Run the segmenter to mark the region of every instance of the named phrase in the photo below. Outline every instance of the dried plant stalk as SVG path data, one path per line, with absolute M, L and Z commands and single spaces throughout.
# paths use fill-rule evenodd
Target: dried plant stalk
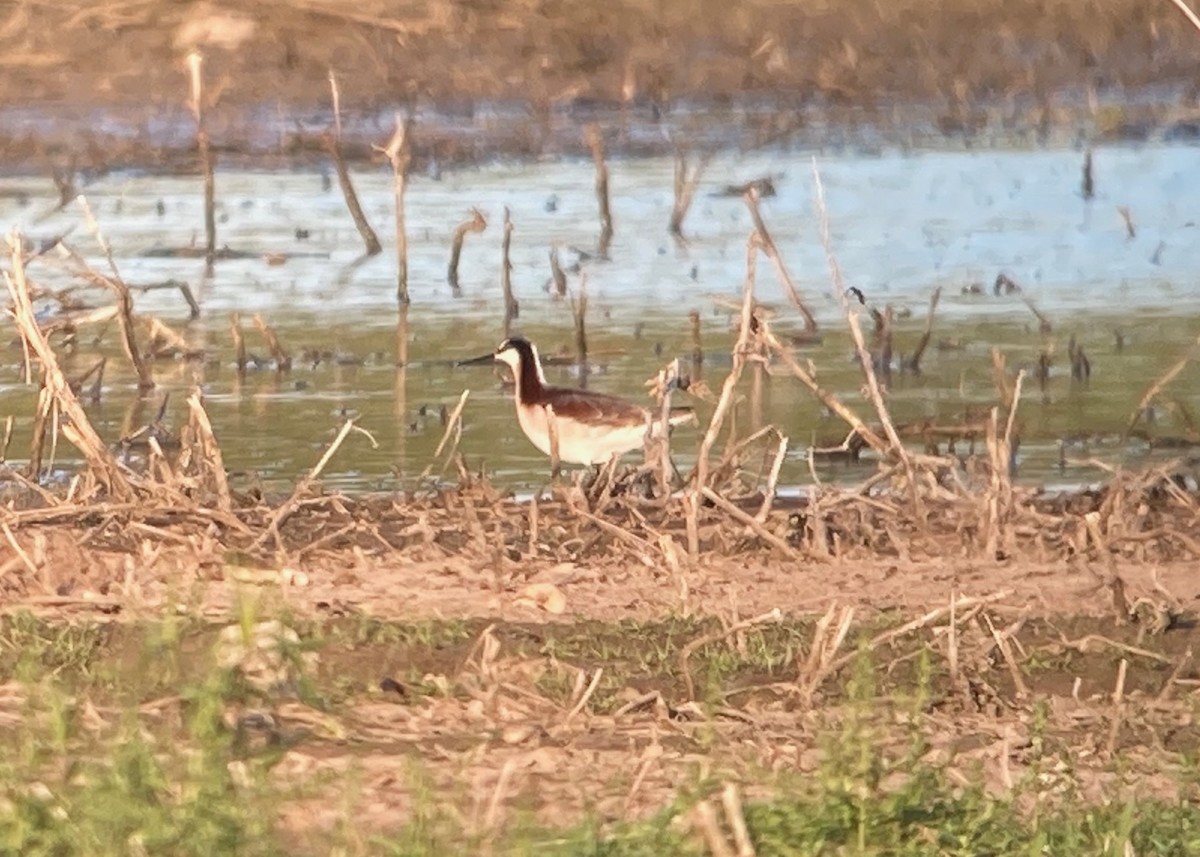
M 396 248 L 397 258 L 397 297 L 400 305 L 408 305 L 410 301 L 408 282 L 407 238 L 405 220 L 405 195 L 408 170 L 411 164 L 411 142 L 410 138 L 411 120 L 398 114 L 395 118 L 395 132 L 386 147 L 378 148 L 388 157 L 393 173 L 393 190 L 395 209 Z
M 325 136 L 325 146 L 331 157 L 343 196 L 356 228 L 364 242 L 366 256 L 375 256 L 383 250 L 376 233 L 368 221 L 352 182 L 352 178 L 341 149 L 340 94 L 335 74 L 331 71 L 329 75 L 329 80 L 333 101 L 335 128 L 333 133 Z
M 1126 437 L 1142 416 L 1147 406 L 1165 387 L 1173 381 L 1200 350 L 1200 335 L 1196 340 L 1192 343 L 1182 357 L 1161 376 L 1149 386 L 1140 399 L 1138 404 L 1129 417 L 1125 431 Z
M 714 156 L 711 152 L 701 155 L 696 164 L 691 163 L 687 149 L 677 145 L 675 153 L 673 181 L 673 203 L 671 216 L 669 222 L 669 233 L 679 242 L 684 242 L 683 224 L 693 202 L 701 177 Z
M 459 292 L 459 278 L 458 269 L 465 236 L 469 233 L 481 233 L 486 229 L 487 223 L 486 219 L 477 208 L 472 208 L 470 218 L 457 226 L 454 231 L 450 258 L 447 273 L 447 281 L 455 293 Z
M 509 208 L 506 206 L 504 210 L 504 222 L 503 227 L 502 250 L 501 284 L 505 307 L 504 322 L 504 337 L 508 338 L 511 334 L 512 323 L 519 315 L 519 305 L 514 295 L 512 285 L 511 240 L 514 229 Z
M 194 50 L 187 55 L 191 84 L 191 93 L 190 104 L 196 125 L 196 137 L 200 161 L 204 179 L 204 217 L 206 241 L 206 262 L 211 268 L 216 257 L 215 176 L 215 160 L 204 121 L 202 55 Z
M 277 371 L 283 372 L 289 370 L 292 365 L 292 359 L 290 353 L 284 349 L 277 335 L 271 326 L 266 323 L 258 313 L 254 318 L 255 325 L 262 335 L 267 343 L 269 351 L 276 364 Z
M 222 454 L 207 413 L 203 406 L 200 390 L 196 390 L 188 397 L 187 403 L 205 461 L 208 465 L 214 482 L 217 496 L 217 508 L 224 512 L 232 512 L 232 500 Z
M 601 233 L 598 245 L 598 254 L 602 257 L 608 257 L 614 230 L 610 204 L 609 183 L 609 174 L 606 162 L 603 138 L 598 126 L 592 122 L 584 130 L 584 141 L 592 152 L 596 173 L 595 185 L 601 225 Z
M 756 256 L 761 243 L 761 236 L 756 232 L 751 234 L 747 242 L 746 272 L 743 287 L 743 295 L 738 338 L 733 348 L 731 368 L 725 379 L 720 397 L 700 446 L 695 467 L 691 477 L 693 492 L 700 492 L 706 487 L 709 474 L 709 455 L 733 402 L 733 393 L 742 373 L 753 333 L 752 326 L 754 319 L 754 298 L 756 274 Z M 699 503 L 692 505 L 693 514 L 698 513 Z
M 9 237 L 12 270 L 4 272 L 4 278 L 13 302 L 12 314 L 20 332 L 32 352 L 41 361 L 45 375 L 45 384 L 61 413 L 66 419 L 62 426 L 63 435 L 83 454 L 93 474 L 108 495 L 117 501 L 133 499 L 136 491 L 121 471 L 111 453 L 96 433 L 60 368 L 52 348 L 36 321 L 25 273 L 21 235 L 14 231 Z
M 813 313 L 803 301 L 780 253 L 763 220 L 759 206 L 760 195 L 757 186 L 752 185 L 744 195 L 754 226 L 761 239 L 763 250 L 771 261 L 790 300 L 803 316 L 806 332 L 815 333 L 819 327 Z

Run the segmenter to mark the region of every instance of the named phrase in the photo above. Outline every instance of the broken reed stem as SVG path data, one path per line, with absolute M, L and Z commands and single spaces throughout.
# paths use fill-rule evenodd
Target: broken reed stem
M 36 482 L 40 481 L 43 456 L 50 411 L 53 407 L 53 396 L 47 386 L 43 376 L 42 384 L 39 388 L 38 395 L 37 409 L 35 417 L 26 474 L 28 478 Z
M 687 700 L 695 700 L 695 685 L 690 673 L 689 662 L 691 655 L 703 647 L 726 639 L 745 630 L 761 625 L 781 622 L 783 617 L 781 610 L 777 607 L 760 615 L 737 622 L 729 626 L 692 640 L 680 650 L 679 659 L 680 671 L 686 684 Z
M 700 493 L 717 507 L 736 520 L 750 528 L 757 536 L 780 551 L 786 556 L 794 560 L 800 560 L 804 557 L 784 540 L 767 529 L 761 522 L 718 494 L 711 487 L 703 486 Z
M 270 538 L 274 538 L 277 545 L 282 547 L 279 529 L 292 514 L 311 485 L 319 476 L 354 427 L 354 419 L 348 419 L 343 424 L 335 438 L 318 461 L 296 486 L 288 499 L 273 514 L 267 526 L 250 547 L 249 552 L 253 553 Z
M 501 284 L 505 307 L 504 322 L 504 339 L 510 338 L 512 322 L 519 316 L 519 305 L 514 295 L 512 285 L 512 265 L 510 256 L 512 235 L 514 229 L 509 208 L 505 206 L 504 215 L 502 246 Z
M 669 232 L 676 240 L 681 242 L 685 240 L 682 227 L 691 206 L 702 175 L 712 158 L 714 153 L 706 153 L 701 156 L 694 166 L 690 164 L 688 151 L 682 147 L 676 147 L 674 164 L 673 187 L 673 205 L 669 225 Z
M 341 141 L 342 137 L 340 111 L 340 94 L 335 74 L 331 70 L 329 76 L 334 114 L 334 133 L 325 135 L 325 145 L 332 159 L 340 188 L 351 217 L 365 245 L 365 255 L 370 256 L 378 255 L 383 249 L 376 233 L 369 223 L 363 210 L 352 182 L 352 178 L 341 149 Z
M 931 296 L 926 326 L 919 341 L 908 362 L 910 369 L 915 373 L 920 373 L 920 362 L 931 338 L 934 325 L 935 315 L 942 291 L 941 286 L 935 288 Z
M 571 296 L 571 305 L 574 322 L 576 348 L 581 386 L 586 386 L 589 371 L 588 360 L 588 348 L 586 326 L 586 314 L 588 305 L 587 278 L 586 274 L 581 275 L 578 293 L 578 297 Z
M 241 327 L 241 314 L 236 312 L 231 315 L 230 327 L 234 345 L 237 375 L 240 381 L 244 379 L 247 365 L 247 356 L 244 338 Z
M 596 171 L 595 186 L 599 209 L 601 232 L 598 244 L 598 255 L 604 258 L 608 257 L 614 230 L 610 204 L 609 177 L 602 134 L 597 124 L 593 123 L 584 128 L 584 140 L 591 151 Z
M 452 436 L 454 441 L 450 452 L 447 456 L 442 468 L 442 473 L 444 473 L 458 447 L 462 432 L 462 415 L 470 393 L 469 389 L 464 389 L 455 407 L 449 416 L 442 436 L 433 456 L 434 461 L 429 464 L 421 474 L 420 480 L 428 479 L 435 461 L 441 457 Z
M 232 499 L 227 480 L 226 471 L 220 446 L 216 439 L 210 420 L 203 405 L 200 391 L 196 389 L 186 401 L 194 424 L 196 428 L 202 454 L 211 471 L 217 496 L 217 508 L 224 512 L 232 512 Z
M 13 303 L 12 314 L 22 337 L 43 365 L 45 386 L 60 412 L 66 419 L 62 426 L 62 431 L 67 440 L 80 450 L 96 478 L 111 498 L 118 501 L 134 499 L 134 489 L 118 466 L 110 451 L 96 433 L 61 369 L 53 350 L 37 322 L 31 302 L 29 287 L 25 273 L 21 235 L 15 231 L 9 234 L 11 257 L 11 271 L 2 272 Z
M 786 455 L 789 441 L 788 437 L 780 433 L 777 449 L 769 475 L 762 504 L 754 519 L 763 524 L 769 515 L 774 501 L 781 469 Z
M 549 259 L 554 290 L 556 295 L 561 298 L 567 296 L 568 291 L 567 284 L 567 277 L 561 266 L 558 256 L 557 247 L 552 246 L 549 251 Z
M 874 450 L 885 457 L 888 453 L 888 443 L 865 424 L 850 408 L 845 405 L 832 393 L 824 389 L 806 369 L 802 367 L 791 352 L 775 336 L 764 321 L 762 325 L 762 335 L 764 340 L 798 379 L 824 404 L 845 422 Z
M 1172 0 L 1175 6 L 1180 9 L 1194 27 L 1200 31 L 1200 19 L 1183 0 Z
M 743 295 L 738 338 L 732 351 L 732 366 L 724 382 L 718 402 L 701 443 L 692 477 L 692 492 L 697 493 L 706 487 L 709 475 L 709 455 L 732 404 L 734 391 L 742 373 L 753 333 L 752 329 L 754 318 L 754 298 L 756 275 L 756 256 L 761 243 L 761 236 L 756 231 L 748 237 L 746 255 L 746 271 L 743 286 Z M 698 514 L 699 502 L 692 506 L 692 514 Z
M 405 198 L 407 173 L 411 163 L 411 143 L 410 139 L 411 119 L 397 114 L 395 118 L 395 132 L 386 147 L 375 147 L 387 156 L 393 172 L 393 190 L 395 209 L 396 248 L 397 258 L 397 295 L 398 303 L 403 306 L 409 304 L 407 242 L 405 222 Z
M 273 360 L 275 360 L 277 371 L 282 372 L 290 370 L 292 363 L 291 355 L 283 347 L 277 335 L 272 328 L 262 319 L 261 315 L 255 314 L 254 321 L 256 327 L 264 337 Z
M 477 208 L 471 208 L 471 218 L 459 224 L 454 230 L 451 253 L 447 273 L 447 281 L 456 295 L 460 292 L 458 271 L 463 244 L 467 233 L 481 233 L 486 229 L 487 223 L 486 219 Z
M 1142 416 L 1146 408 L 1159 393 L 1179 375 L 1200 349 L 1200 337 L 1199 335 L 1179 360 L 1169 368 L 1166 372 L 1150 385 L 1140 399 L 1138 404 L 1131 414 L 1126 426 L 1124 434 L 1126 438 Z
M 193 50 L 187 55 L 191 84 L 191 93 L 190 104 L 196 124 L 196 137 L 200 163 L 204 179 L 204 217 L 206 241 L 206 264 L 211 268 L 215 260 L 216 254 L 215 179 L 215 162 L 204 120 L 202 64 L 203 58 L 199 51 Z
M 805 330 L 810 333 L 815 333 L 819 327 L 813 313 L 804 302 L 799 293 L 779 251 L 764 222 L 759 206 L 760 193 L 757 186 L 753 185 L 743 194 L 755 228 L 760 237 L 763 249 L 773 265 L 790 301 L 800 312 L 804 318 Z
M 138 377 L 138 390 L 141 395 L 155 389 L 155 384 L 152 374 L 137 346 L 133 314 L 133 301 L 129 290 L 122 280 L 107 277 L 103 279 L 106 285 L 116 293 L 118 309 L 117 315 L 121 332 L 122 346 Z
M 826 255 L 836 296 L 848 323 L 871 399 L 882 424 L 890 445 L 890 455 L 899 459 L 904 466 L 915 501 L 917 496 L 912 462 L 895 428 L 883 398 L 870 354 L 864 339 L 858 317 L 846 299 L 844 284 L 836 258 L 833 254 L 828 215 L 817 160 L 813 158 L 813 170 L 819 219 L 819 232 Z

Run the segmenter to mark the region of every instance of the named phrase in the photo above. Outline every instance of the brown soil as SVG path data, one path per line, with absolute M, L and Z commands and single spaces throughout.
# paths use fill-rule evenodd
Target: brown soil
M 258 147 L 285 153 L 308 149 L 328 119 L 312 124 L 313 111 L 329 106 L 328 73 L 338 73 L 348 132 L 365 142 L 386 140 L 388 130 L 362 113 L 406 105 L 441 112 L 460 126 L 458 136 L 429 131 L 417 143 L 419 157 L 436 148 L 441 159 L 541 152 L 558 144 L 581 150 L 576 121 L 590 109 L 629 107 L 627 119 L 652 121 L 682 104 L 715 114 L 742 145 L 764 142 L 795 131 L 814 110 L 847 120 L 895 121 L 908 110 L 944 131 L 965 131 L 996 120 L 1010 129 L 1047 126 L 1073 110 L 1086 114 L 1086 92 L 1121 103 L 1116 120 L 1100 122 L 1101 132 L 1125 125 L 1126 95 L 1148 89 L 1190 111 L 1199 70 L 1196 33 L 1171 4 L 1121 0 L 1095 0 L 1047 5 L 1039 0 L 913 0 L 884 4 L 859 0 L 836 4 L 755 1 L 731 6 L 718 0 L 666 3 L 632 0 L 580 5 L 546 0 L 439 0 L 429 3 L 336 2 L 182 3 L 145 0 L 21 2 L 0 13 L 6 49 L 0 61 L 0 107 L 49 118 L 35 125 L 13 118 L 0 141 L 9 161 L 74 155 L 94 168 L 188 146 L 186 51 L 200 46 L 206 57 L 212 136 L 227 153 Z M 475 113 L 488 102 L 513 105 L 515 115 Z M 178 132 L 150 131 L 149 122 L 174 118 Z M 555 121 L 566 129 L 554 138 Z

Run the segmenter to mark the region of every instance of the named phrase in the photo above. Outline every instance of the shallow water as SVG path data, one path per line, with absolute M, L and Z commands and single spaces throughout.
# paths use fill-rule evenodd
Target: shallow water
M 513 284 L 522 307 L 517 327 L 549 353 L 572 348 L 570 305 L 547 294 L 549 246 L 592 249 L 598 232 L 591 163 L 559 162 L 491 166 L 412 178 L 408 194 L 410 271 L 409 366 L 398 371 L 391 182 L 384 169 L 355 175 L 364 208 L 386 246 L 384 254 L 355 266 L 362 247 L 337 188 L 315 173 L 218 173 L 219 243 L 244 252 L 296 254 L 277 266 L 260 257 L 219 262 L 210 280 L 199 260 L 146 256 L 147 251 L 202 241 L 202 191 L 198 178 L 112 174 L 85 189 L 123 278 L 135 285 L 175 279 L 188 281 L 203 309 L 200 321 L 187 326 L 187 307 L 174 290 L 138 294 L 137 311 L 157 316 L 208 349 L 208 362 L 156 364 L 160 389 L 139 406 L 114 325 L 86 330 L 65 366 L 70 377 L 82 374 L 102 352 L 110 357 L 102 401 L 89 411 L 106 441 L 147 421 L 169 390 L 168 423 L 178 425 L 190 385 L 200 383 L 229 467 L 271 481 L 290 480 L 312 465 L 347 412 L 376 437 L 378 448 L 353 435 L 326 472 L 326 481 L 347 488 L 394 488 L 425 470 L 443 430 L 438 413 L 470 388 L 461 448 L 471 467 L 485 467 L 507 484 L 530 488 L 546 481 L 546 461 L 521 435 L 495 372 L 486 367 L 454 368 L 450 361 L 487 351 L 501 338 L 500 245 L 504 207 L 513 212 Z M 1200 241 L 1194 219 L 1195 147 L 1156 145 L 1095 150 L 1096 199 L 1080 198 L 1081 154 L 1073 151 L 1013 150 L 818 155 L 834 247 L 846 284 L 861 288 L 873 305 L 913 314 L 896 322 L 896 351 L 910 352 L 921 332 L 931 290 L 944 288 L 933 340 L 959 340 L 960 350 L 928 350 L 920 377 L 894 377 L 890 400 L 896 422 L 927 418 L 948 424 L 994 403 L 990 349 L 1006 351 L 1010 366 L 1033 365 L 1043 345 L 1035 317 L 1016 295 L 994 296 L 990 284 L 1004 271 L 1052 322 L 1055 360 L 1047 391 L 1028 378 L 1022 410 L 1021 478 L 1073 484 L 1098 477 L 1095 467 L 1060 461 L 1059 441 L 1067 437 L 1067 459 L 1139 460 L 1145 444 L 1117 441 L 1145 386 L 1177 359 L 1197 333 L 1200 290 L 1193 263 Z M 810 154 L 761 154 L 712 162 L 687 221 L 688 247 L 678 249 L 665 232 L 672 200 L 672 164 L 667 158 L 621 161 L 610 164 L 615 236 L 609 261 L 585 260 L 593 388 L 632 397 L 671 356 L 691 354 L 687 312 L 700 311 L 707 361 L 701 379 L 718 389 L 727 367 L 732 312 L 712 298 L 738 299 L 750 221 L 743 201 L 710 195 L 726 184 L 774 173 L 779 195 L 763 201 L 764 218 L 826 334 L 822 345 L 805 349 L 824 383 L 866 414 L 858 369 L 836 304 L 817 227 Z M 759 415 L 748 398 L 739 411 L 739 426 L 771 421 L 792 438 L 785 483 L 810 482 L 804 448 L 837 443 L 846 432 L 798 383 L 782 375 L 766 382 Z M 0 179 L 0 222 L 36 239 L 74 227 L 69 242 L 101 267 L 105 264 L 77 206 L 45 217 L 56 195 L 45 180 Z M 242 312 L 250 351 L 267 356 L 249 318 L 261 312 L 296 357 L 305 346 L 344 357 L 236 378 L 228 320 Z M 0 416 L 17 416 L 9 459 L 18 461 L 28 447 L 34 396 L 21 382 L 20 346 L 10 344 L 0 359 Z M 1155 432 L 1184 435 L 1200 372 L 1189 366 L 1170 387 Z M 456 298 L 445 281 L 451 234 L 474 206 L 488 216 L 488 231 L 466 237 Z M 758 295 L 779 309 L 778 333 L 800 329 L 767 260 L 759 258 Z M 1071 385 L 1065 353 L 1072 333 L 1092 359 L 1091 385 Z M 61 288 L 71 281 L 52 261 L 37 261 L 29 274 L 39 285 Z M 681 465 L 699 441 L 697 429 L 682 429 L 674 443 Z M 833 467 L 822 478 L 859 479 L 865 470 Z M 1137 233 L 1130 239 L 1117 206 L 1128 207 Z M 568 370 L 555 368 L 551 380 L 574 384 Z M 961 293 L 972 282 L 984 285 L 982 296 Z M 108 295 L 90 291 L 89 302 L 107 303 Z

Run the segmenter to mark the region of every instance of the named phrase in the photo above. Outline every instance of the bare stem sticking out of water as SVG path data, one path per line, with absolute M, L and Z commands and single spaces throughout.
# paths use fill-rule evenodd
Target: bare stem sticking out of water
M 261 315 L 256 314 L 254 318 L 255 325 L 265 339 L 272 358 L 275 362 L 277 371 L 282 372 L 290 370 L 292 363 L 292 359 L 290 353 L 284 349 L 277 335 L 271 327 L 262 319 Z
M 481 233 L 487 228 L 487 221 L 483 214 L 476 208 L 472 208 L 470 218 L 457 226 L 454 231 L 451 253 L 447 273 L 447 280 L 456 296 L 460 294 L 458 270 L 465 236 L 469 233 Z
M 37 322 L 30 297 L 29 285 L 26 279 L 20 233 L 12 232 L 9 237 L 11 256 L 11 270 L 2 272 L 13 303 L 12 314 L 19 330 L 30 350 L 42 363 L 46 388 L 60 412 L 66 419 L 62 423 L 62 433 L 85 457 L 95 477 L 111 498 L 121 500 L 131 499 L 134 494 L 133 488 L 119 468 L 110 451 L 98 436 L 60 368 L 53 350 Z
M 689 311 L 689 318 L 692 347 L 692 353 L 693 373 L 698 375 L 704 361 L 701 332 L 701 322 L 700 313 L 695 310 Z
M 334 111 L 334 131 L 330 134 L 326 134 L 324 140 L 326 148 L 332 158 L 339 185 L 352 219 L 365 245 L 365 254 L 370 257 L 378 254 L 383 250 L 378 237 L 368 221 L 362 208 L 352 181 L 350 173 L 341 149 L 341 140 L 340 95 L 336 77 L 331 70 L 329 76 Z
M 586 386 L 587 378 L 589 373 L 588 358 L 588 347 L 586 327 L 586 315 L 588 303 L 587 284 L 586 274 L 581 276 L 578 293 L 578 297 L 571 296 L 571 306 L 573 315 L 577 356 L 581 385 Z
M 215 157 L 212 151 L 204 120 L 203 87 L 203 78 L 202 74 L 203 58 L 199 51 L 194 50 L 187 55 L 191 86 L 190 106 L 196 123 L 196 137 L 200 163 L 204 179 L 204 209 L 206 265 L 210 268 L 214 265 L 216 255 L 215 178 Z
M 196 389 L 187 401 L 192 429 L 204 460 L 208 464 L 217 497 L 217 506 L 222 512 L 232 512 L 232 499 L 226 476 L 226 472 L 220 447 L 203 404 L 200 391 Z
M 591 123 L 584 130 L 584 140 L 592 153 L 596 172 L 595 186 L 599 208 L 601 231 L 598 247 L 598 255 L 604 258 L 608 257 L 614 230 L 610 204 L 609 185 L 609 174 L 605 154 L 603 138 L 598 125 Z
M 1127 240 L 1133 240 L 1136 236 L 1136 227 L 1129 206 L 1118 206 L 1117 210 L 1126 228 Z
M 1086 150 L 1082 172 L 1082 186 L 1081 191 L 1084 200 L 1090 200 L 1094 198 L 1095 190 L 1093 168 L 1093 153 L 1090 148 Z
M 462 415 L 469 396 L 469 389 L 464 389 L 454 409 L 447 419 L 446 426 L 433 457 L 435 461 L 442 457 L 443 452 L 449 443 L 449 450 L 441 469 L 443 474 L 457 453 L 462 434 Z M 421 480 L 428 478 L 432 471 L 433 463 L 432 461 L 421 474 Z
M 1147 407 L 1161 392 L 1166 386 L 1172 382 L 1195 356 L 1200 349 L 1200 338 L 1198 336 L 1182 357 L 1161 376 L 1149 386 L 1140 399 L 1138 404 L 1129 417 L 1125 431 L 1126 438 L 1145 413 Z
M 690 154 L 684 146 L 677 146 L 675 150 L 673 181 L 673 206 L 668 228 L 670 233 L 677 243 L 682 244 L 686 243 L 683 231 L 683 225 L 692 204 L 700 179 L 713 157 L 713 152 L 704 153 L 693 163 L 690 159 Z
M 757 185 L 751 185 L 744 195 L 755 229 L 760 237 L 763 250 L 771 261 L 790 300 L 803 316 L 806 333 L 815 333 L 818 329 L 818 324 L 813 313 L 802 299 L 775 243 L 771 237 L 763 220 L 759 205 L 760 194 Z
M 884 400 L 861 329 L 857 315 L 846 299 L 846 291 L 838 263 L 832 249 L 827 209 L 825 205 L 823 189 L 817 164 L 814 157 L 813 168 L 821 238 L 826 254 L 835 293 L 848 323 L 871 398 L 890 444 L 890 454 L 902 463 L 914 489 L 912 462 L 897 433 Z
M 241 314 L 234 312 L 231 317 L 230 325 L 232 338 L 234 344 L 237 375 L 239 380 L 244 380 L 247 364 L 247 356 L 244 338 L 241 326 Z
M 698 498 L 707 486 L 709 475 L 709 456 L 733 403 L 735 389 L 742 373 L 753 334 L 754 320 L 754 295 L 756 276 L 756 260 L 762 237 L 755 231 L 748 238 L 746 252 L 746 268 L 738 338 L 733 348 L 731 368 L 723 384 L 721 393 L 700 446 L 691 480 L 694 503 L 690 504 L 689 513 L 694 516 L 698 514 L 700 504 Z
M 558 255 L 558 247 L 552 246 L 549 251 L 549 257 L 554 293 L 560 298 L 567 296 L 567 277 L 560 263 Z
M 942 289 L 939 285 L 931 295 L 926 327 L 913 353 L 906 363 L 908 369 L 915 374 L 920 374 L 920 362 L 926 350 L 931 339 L 937 307 L 940 299 Z
M 509 208 L 506 206 L 504 212 L 502 247 L 501 283 L 504 300 L 505 311 L 504 318 L 504 338 L 508 338 L 511 333 L 512 322 L 519 316 L 519 305 L 514 295 L 512 285 L 512 265 L 510 256 L 512 235 L 514 229 Z
M 395 132 L 386 147 L 375 147 L 387 156 L 393 172 L 393 190 L 395 206 L 396 249 L 397 257 L 397 296 L 399 305 L 406 305 L 410 303 L 408 284 L 407 238 L 405 223 L 405 199 L 407 172 L 411 164 L 411 144 L 410 135 L 412 120 L 397 114 L 395 118 Z

